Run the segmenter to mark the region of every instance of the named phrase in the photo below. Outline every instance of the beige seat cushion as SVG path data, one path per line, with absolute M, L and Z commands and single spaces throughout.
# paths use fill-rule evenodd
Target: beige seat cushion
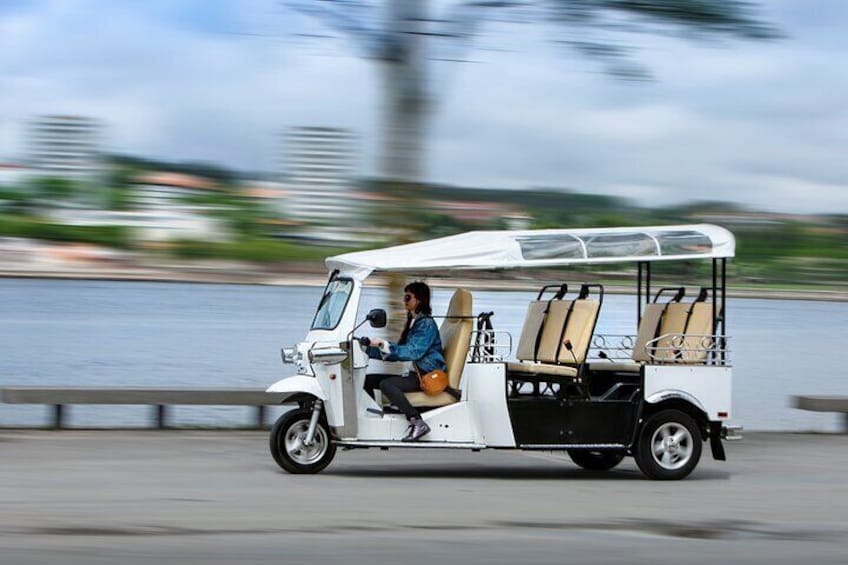
M 569 366 L 532 362 L 511 362 L 507 364 L 508 372 L 515 373 L 539 375 L 547 375 L 569 377 L 577 376 L 577 368 Z
M 457 402 L 456 398 L 445 392 L 439 393 L 438 395 L 430 396 L 423 392 L 414 392 L 410 393 L 405 393 L 405 395 L 412 405 L 416 407 L 435 407 L 448 405 Z

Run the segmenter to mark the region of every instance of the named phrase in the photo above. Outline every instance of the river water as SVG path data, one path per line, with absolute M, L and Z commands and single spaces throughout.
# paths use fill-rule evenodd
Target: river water
M 305 334 L 323 289 L 316 287 L 255 286 L 91 281 L 0 279 L 0 385 L 226 387 L 263 387 L 291 373 L 280 363 L 280 346 L 297 343 Z M 783 300 L 732 299 L 728 303 L 728 329 L 734 372 L 734 422 L 750 430 L 836 431 L 841 426 L 837 415 L 802 412 L 788 407 L 790 394 L 848 394 L 844 364 L 840 359 L 848 326 L 848 303 Z M 517 342 L 527 303 L 535 294 L 515 291 L 475 291 L 474 312 L 494 310 L 495 329 L 509 331 Z M 129 406 L 73 406 L 70 413 L 70 426 L 149 426 L 150 407 Z M 173 423 L 200 425 L 250 424 L 250 410 L 239 407 L 174 407 L 172 417 Z M 635 297 L 619 295 L 606 298 L 596 330 L 601 333 L 635 333 Z M 0 405 L 0 426 L 44 425 L 49 419 L 49 410 L 42 406 Z M 384 305 L 384 289 L 366 289 L 360 311 Z M 444 314 L 450 291 L 436 291 L 433 302 L 435 314 Z

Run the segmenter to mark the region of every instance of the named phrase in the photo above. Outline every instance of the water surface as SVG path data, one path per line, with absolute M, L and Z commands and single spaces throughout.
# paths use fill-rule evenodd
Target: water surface
M 280 363 L 279 347 L 301 341 L 314 313 L 322 288 L 131 282 L 0 279 L 0 385 L 246 387 L 263 388 L 291 371 Z M 848 326 L 848 303 L 781 300 L 731 299 L 728 304 L 728 329 L 734 369 L 734 421 L 752 430 L 839 430 L 840 422 L 836 415 L 801 412 L 788 407 L 789 394 L 848 394 L 848 388 L 839 358 Z M 474 312 L 494 310 L 495 329 L 510 331 L 517 343 L 527 303 L 535 294 L 527 292 L 479 291 L 474 293 Z M 144 426 L 149 424 L 149 407 L 73 406 L 70 415 L 71 426 Z M 248 424 L 252 415 L 248 408 L 200 407 L 174 407 L 174 423 L 209 425 Z M 618 295 L 606 297 L 596 331 L 603 333 L 635 333 L 635 297 Z M 43 425 L 49 417 L 46 407 L 0 405 L 0 425 Z M 360 311 L 384 305 L 385 291 L 367 288 Z M 434 313 L 443 314 L 451 292 L 439 290 L 434 295 Z

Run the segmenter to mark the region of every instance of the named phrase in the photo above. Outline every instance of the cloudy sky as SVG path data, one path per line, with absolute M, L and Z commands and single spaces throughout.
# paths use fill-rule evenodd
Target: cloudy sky
M 433 85 L 438 101 L 428 140 L 427 173 L 429 181 L 492 188 L 550 187 L 624 196 L 646 205 L 719 198 L 759 209 L 789 212 L 848 212 L 848 33 L 848 3 L 841 0 L 771 0 L 760 7 L 760 16 L 780 28 L 787 37 L 779 42 L 707 44 L 643 35 L 635 59 L 651 70 L 656 80 L 642 84 L 617 80 L 602 72 L 602 67 L 555 45 L 562 31 L 547 24 L 488 22 L 471 48 L 458 54 L 468 62 L 435 64 Z M 111 151 L 177 160 L 203 160 L 248 170 L 274 171 L 279 167 L 280 131 L 288 126 L 317 125 L 353 128 L 362 138 L 359 173 L 376 174 L 381 92 L 373 62 L 359 58 L 353 43 L 303 14 L 282 8 L 277 0 L 125 0 L 0 0 L 0 161 L 25 156 L 25 124 L 33 115 L 61 113 L 97 117 L 106 124 L 106 146 Z M 447 12 L 454 1 L 435 2 L 434 17 Z

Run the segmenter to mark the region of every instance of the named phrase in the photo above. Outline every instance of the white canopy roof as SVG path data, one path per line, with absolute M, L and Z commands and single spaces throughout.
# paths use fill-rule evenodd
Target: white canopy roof
M 736 240 L 731 232 L 718 226 L 706 224 L 620 228 L 562 229 L 505 231 L 476 231 L 410 244 L 359 252 L 348 253 L 328 258 L 326 264 L 328 268 L 361 280 L 374 271 L 399 272 L 419 272 L 449 269 L 497 269 L 562 266 L 581 264 L 723 258 L 734 257 Z

